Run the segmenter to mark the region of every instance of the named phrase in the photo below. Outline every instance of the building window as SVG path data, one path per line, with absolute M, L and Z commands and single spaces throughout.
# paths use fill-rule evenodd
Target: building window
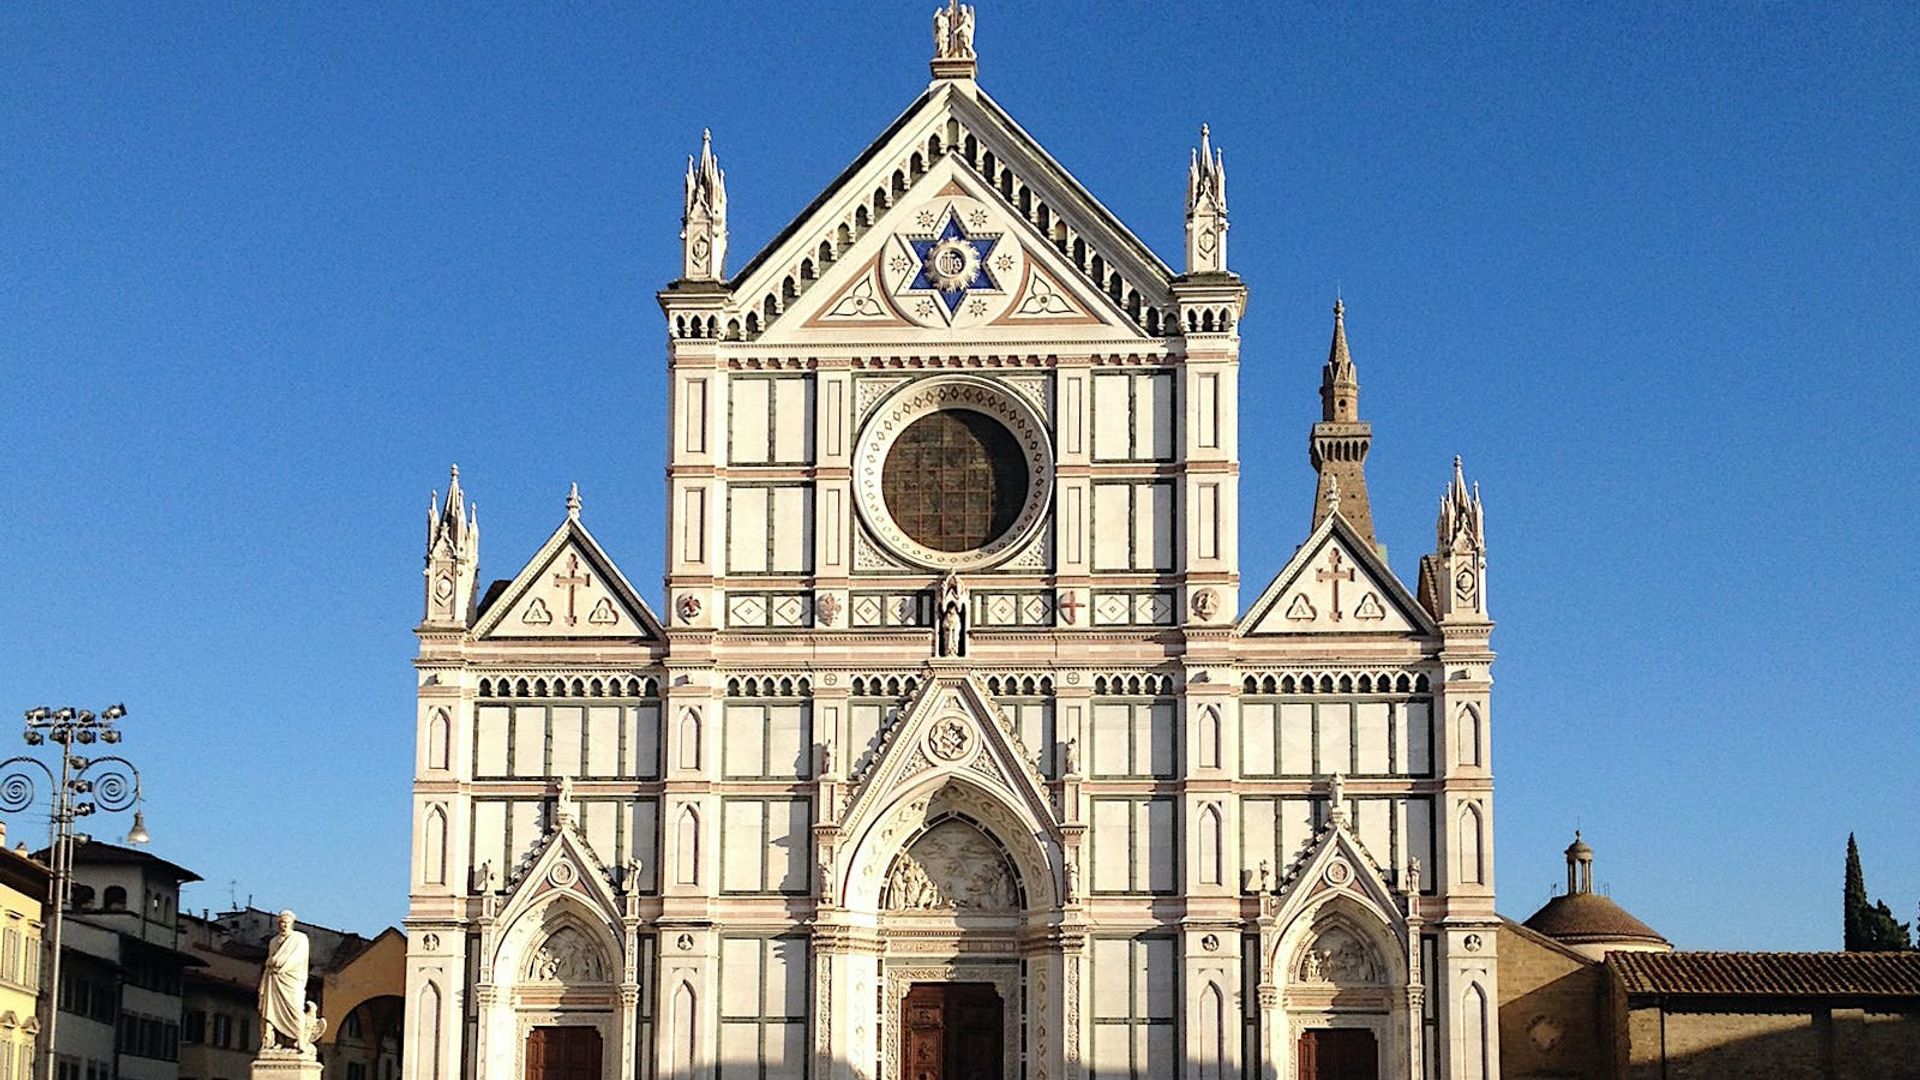
M 1162 571 L 1173 569 L 1174 505 L 1173 486 L 1167 482 L 1111 483 L 1094 484 L 1093 561 L 1095 571 Z
M 1091 763 L 1092 777 L 1173 777 L 1175 770 L 1175 702 L 1168 700 L 1133 702 L 1097 702 L 1092 705 Z
M 217 1013 L 212 1016 L 212 1045 L 219 1048 L 228 1048 L 232 1046 L 232 1018 L 224 1013 Z
M 1174 891 L 1175 844 L 1174 801 L 1170 798 L 1107 798 L 1093 799 L 1091 828 L 1092 890 L 1097 893 L 1170 893 Z
M 998 698 L 996 704 L 1014 725 L 1035 767 L 1044 778 L 1051 780 L 1058 777 L 1054 707 L 1052 701 L 1041 699 L 1020 699 Z
M 723 735 L 723 774 L 729 778 L 805 779 L 811 776 L 812 748 L 810 709 L 805 702 L 785 703 L 730 703 L 725 707 Z
M 127 890 L 120 886 L 110 886 L 104 889 L 102 906 L 106 910 L 113 911 L 124 910 L 127 905 Z
M 784 376 L 764 377 L 742 376 L 729 379 L 730 438 L 728 455 L 732 464 L 809 464 L 813 451 L 814 422 L 810 376 Z
M 1241 705 L 1242 725 L 1241 752 L 1243 776 L 1315 776 L 1339 773 L 1356 776 L 1395 775 L 1432 776 L 1432 726 L 1428 701 L 1282 701 L 1247 699 Z
M 732 484 L 728 490 L 728 574 L 781 574 L 810 572 L 813 565 L 813 544 L 812 487 L 806 484 L 771 486 Z
M 721 943 L 719 1080 L 759 1080 L 776 1077 L 804 1077 L 807 1073 L 806 1032 L 808 977 L 807 939 L 803 937 L 724 938 Z
M 184 1042 L 190 1044 L 201 1044 L 205 1038 L 206 1014 L 203 1010 L 187 1010 L 183 1015 L 183 1024 L 182 1037 Z
M 1100 461 L 1143 460 L 1170 460 L 1173 456 L 1174 427 L 1173 410 L 1174 392 L 1172 375 L 1162 372 L 1119 374 L 1099 374 L 1094 377 L 1094 459 Z
M 1092 942 L 1093 1036 L 1091 1076 L 1096 1080 L 1145 1080 L 1174 1076 L 1178 1070 L 1175 1023 L 1176 969 L 1173 938 L 1143 936 L 1134 938 L 1097 938 Z
M 895 440 L 882 467 L 882 488 L 886 509 L 900 529 L 913 541 L 940 552 L 967 552 L 982 549 L 1012 528 L 1027 498 L 1030 481 L 1025 453 L 1011 432 L 995 418 L 969 409 L 952 408 L 933 412 L 913 421 Z
M 723 804 L 722 840 L 722 892 L 805 894 L 810 890 L 810 802 L 805 799 L 729 798 Z

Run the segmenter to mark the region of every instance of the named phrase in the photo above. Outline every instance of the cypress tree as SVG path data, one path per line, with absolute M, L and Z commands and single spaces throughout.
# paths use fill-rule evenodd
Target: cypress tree
M 1885 903 L 1869 904 L 1856 841 L 1850 832 L 1848 843 L 1843 894 L 1844 916 L 1844 946 L 1847 951 L 1900 951 L 1914 948 L 1908 924 L 1899 922 Z
M 1855 836 L 1850 832 L 1847 844 L 1843 898 L 1843 927 L 1844 947 L 1845 951 L 1865 951 L 1868 947 L 1868 914 L 1870 910 Z

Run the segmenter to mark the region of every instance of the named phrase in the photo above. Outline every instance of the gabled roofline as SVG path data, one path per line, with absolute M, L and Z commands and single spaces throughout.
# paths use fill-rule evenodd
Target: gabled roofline
M 1284 594 L 1285 588 L 1303 572 L 1331 535 L 1336 533 L 1368 572 L 1385 583 L 1388 598 L 1418 633 L 1431 637 L 1439 636 L 1439 627 L 1430 614 L 1413 596 L 1371 544 L 1367 542 L 1336 508 L 1316 527 L 1235 624 L 1235 633 L 1241 637 L 1256 636 L 1253 631 Z
M 1163 284 L 1168 284 L 1177 276 L 1175 271 L 1093 194 L 1091 190 L 1068 170 L 1036 139 L 1013 118 L 1010 113 L 982 89 L 974 98 L 983 108 L 1025 141 L 1041 160 L 1057 174 L 1056 178 L 1072 192 L 1082 197 L 1095 212 L 1097 218 L 1113 232 L 1117 238 L 1161 276 Z
M 478 639 L 493 631 L 533 584 L 538 570 L 554 558 L 569 538 L 577 542 L 608 582 L 609 590 L 634 613 L 644 633 L 630 636 L 652 641 L 664 640 L 664 627 L 618 567 L 577 516 L 570 513 L 501 592 L 486 607 L 469 632 L 470 637 Z M 524 640 L 568 640 L 566 635 L 548 635 Z M 605 635 L 583 634 L 580 639 L 600 638 Z
M 878 155 L 888 142 L 898 135 L 935 95 L 935 88 L 931 87 L 924 91 L 901 113 L 838 174 L 784 227 L 733 275 L 725 282 L 730 292 L 750 277 L 850 182 L 853 177 Z
M 1039 164 L 1045 176 L 1021 177 L 1025 184 L 1043 183 L 1059 189 L 1064 198 L 1062 205 L 1084 208 L 1090 224 L 1097 224 L 1104 235 L 1093 244 L 1111 257 L 1126 256 L 1138 261 L 1138 271 L 1150 276 L 1152 282 L 1133 280 L 1134 287 L 1150 286 L 1169 294 L 1176 273 L 984 90 L 962 93 L 951 83 L 934 85 L 924 92 L 823 189 L 775 237 L 759 249 L 723 286 L 731 299 L 738 300 L 739 291 L 835 199 L 844 195 L 853 178 L 874 161 L 885 147 L 934 108 L 945 107 L 957 115 L 981 120 L 972 135 L 989 138 L 1001 136 Z M 670 284 L 663 297 L 686 283 Z

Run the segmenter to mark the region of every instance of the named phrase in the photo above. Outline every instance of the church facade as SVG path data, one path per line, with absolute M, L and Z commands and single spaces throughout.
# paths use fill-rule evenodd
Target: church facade
M 1375 542 L 1363 468 L 1371 440 L 1338 306 L 1308 450 L 1320 478 L 1300 547 L 1272 582 L 1240 588 L 1238 332 L 1247 292 L 1228 264 L 1225 163 L 1204 129 L 1189 166 L 1184 263 L 1177 273 L 1131 234 L 977 85 L 972 9 L 952 3 L 937 16 L 931 86 L 777 238 L 737 270 L 728 270 L 726 182 L 709 142 L 687 166 L 682 275 L 663 290 L 668 409 L 665 607 L 652 610 L 588 531 L 577 492 L 555 532 L 511 580 L 479 589 L 479 528 L 457 474 L 429 514 L 419 678 L 407 969 L 406 1080 L 901 1080 L 1382 1076 L 1483 1080 L 1499 1076 L 1484 528 L 1480 502 L 1455 468 L 1413 590 L 1396 579 Z

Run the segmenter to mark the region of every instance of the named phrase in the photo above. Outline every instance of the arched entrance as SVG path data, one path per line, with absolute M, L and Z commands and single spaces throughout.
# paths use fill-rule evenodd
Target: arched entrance
M 1058 943 L 1045 932 L 1058 913 L 1060 851 L 1048 830 L 993 786 L 950 772 L 913 786 L 873 817 L 846 854 L 842 920 L 871 927 L 871 933 L 846 935 L 846 953 L 821 959 L 842 966 L 850 992 L 862 984 L 881 986 L 880 1006 L 870 1028 L 855 1019 L 844 1047 L 851 1062 L 872 1062 L 868 1072 L 902 1080 L 999 1080 L 1031 1073 L 1057 1040 L 1061 962 Z M 1047 1061 L 1048 1075 L 1058 1075 L 1058 1065 Z
M 1282 1078 L 1297 1080 L 1372 1080 L 1394 1074 L 1389 1063 L 1406 1061 L 1411 1037 L 1406 990 L 1408 971 L 1403 947 L 1380 917 L 1350 895 L 1339 894 L 1300 913 L 1281 936 L 1270 958 L 1270 978 L 1279 991 L 1276 1056 Z
M 489 982 L 481 988 L 483 1049 L 488 1074 L 536 1080 L 611 1080 L 622 1075 L 616 1056 L 622 1046 L 621 953 L 614 931 L 582 904 L 562 893 L 521 913 L 500 936 Z

